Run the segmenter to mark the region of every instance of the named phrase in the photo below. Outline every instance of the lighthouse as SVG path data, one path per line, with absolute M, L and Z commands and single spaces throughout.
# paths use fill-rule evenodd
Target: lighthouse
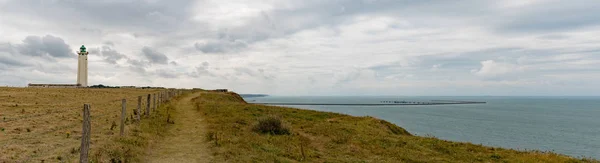
M 76 52 L 78 53 L 78 67 L 77 80 L 77 84 L 81 87 L 87 87 L 88 85 L 88 63 L 87 59 L 88 53 L 86 50 L 86 48 L 83 44 L 80 48 L 80 51 Z

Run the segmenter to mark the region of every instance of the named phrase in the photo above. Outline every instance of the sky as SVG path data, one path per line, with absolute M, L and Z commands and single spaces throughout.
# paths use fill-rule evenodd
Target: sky
M 25 86 L 29 83 L 76 83 L 77 51 L 82 44 L 89 48 L 89 84 L 151 86 L 216 89 L 225 88 L 241 93 L 260 93 L 276 95 L 345 95 L 465 96 L 600 96 L 600 1 L 593 0 L 405 0 L 176 0 L 0 0 L 0 86 Z

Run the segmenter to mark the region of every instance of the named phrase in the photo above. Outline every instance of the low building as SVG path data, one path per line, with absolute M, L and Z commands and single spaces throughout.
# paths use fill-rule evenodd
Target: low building
M 228 92 L 228 89 L 216 89 L 213 91 L 218 92 Z
M 84 88 L 80 85 L 82 84 L 34 84 L 30 83 L 29 82 L 28 87 L 37 88 Z

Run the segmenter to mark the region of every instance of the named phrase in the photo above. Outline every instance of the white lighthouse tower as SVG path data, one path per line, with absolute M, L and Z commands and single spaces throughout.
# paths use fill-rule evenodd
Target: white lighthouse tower
M 86 51 L 86 47 L 83 45 L 82 45 L 79 52 L 77 52 L 78 54 L 78 67 L 77 80 L 77 84 L 81 87 L 87 87 L 88 85 L 88 60 L 87 62 L 88 52 Z

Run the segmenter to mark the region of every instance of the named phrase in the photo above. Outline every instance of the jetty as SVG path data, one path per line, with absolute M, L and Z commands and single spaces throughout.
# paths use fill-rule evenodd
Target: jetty
M 486 104 L 486 102 L 468 101 L 462 101 L 442 100 L 433 100 L 429 102 L 407 101 L 380 101 L 380 103 L 268 103 L 256 102 L 258 103 L 253 103 L 251 104 L 273 105 L 327 105 L 348 106 L 401 106 L 422 105 L 447 105 L 468 104 Z

